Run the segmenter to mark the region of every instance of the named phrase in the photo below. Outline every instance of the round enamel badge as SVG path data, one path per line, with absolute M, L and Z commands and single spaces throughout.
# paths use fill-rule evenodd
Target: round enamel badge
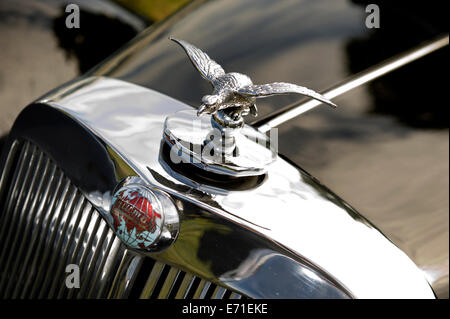
M 164 215 L 160 202 L 153 192 L 148 188 L 142 185 L 133 184 L 121 187 L 113 196 L 111 206 L 110 212 L 112 219 L 111 224 L 117 236 L 127 245 L 132 248 L 141 249 L 145 249 L 157 242 L 161 234 L 164 222 Z

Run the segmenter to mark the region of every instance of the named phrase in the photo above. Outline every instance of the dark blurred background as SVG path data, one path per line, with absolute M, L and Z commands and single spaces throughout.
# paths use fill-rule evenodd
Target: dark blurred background
M 118 49 L 147 27 L 171 14 L 189 1 L 187 0 L 113 0 L 0 0 L 0 147 L 15 118 L 23 107 L 55 87 L 84 73 Z M 64 10 L 69 3 L 77 4 L 80 9 L 80 28 L 69 29 L 64 25 L 68 13 Z
M 279 151 L 314 175 L 373 222 L 425 271 L 438 296 L 448 298 L 449 250 L 449 145 L 447 88 L 448 47 L 339 97 L 335 100 L 340 107 L 335 111 L 319 107 L 279 127 Z M 141 48 L 131 46 L 130 54 L 115 54 L 107 63 L 94 70 L 96 74 L 115 77 L 154 89 L 194 106 L 210 88 L 187 61 L 183 52 L 166 39 L 170 35 L 189 41 L 206 51 L 228 70 L 249 74 L 258 83 L 277 81 L 290 81 L 319 90 L 323 90 L 364 69 L 444 33 L 448 33 L 446 1 L 320 0 L 271 1 L 267 0 L 210 0 L 202 4 L 168 25 L 147 33 L 143 38 L 149 44 Z M 0 145 L 21 109 L 47 91 L 89 70 L 122 46 L 145 28 L 158 22 L 186 4 L 186 0 L 114 0 L 65 1 L 61 0 L 0 0 Z M 259 111 L 262 116 L 297 100 L 299 96 L 284 96 L 258 100 Z M 81 9 L 81 29 L 65 28 L 65 4 L 78 3 Z M 365 28 L 365 6 L 374 2 L 380 6 L 381 29 Z

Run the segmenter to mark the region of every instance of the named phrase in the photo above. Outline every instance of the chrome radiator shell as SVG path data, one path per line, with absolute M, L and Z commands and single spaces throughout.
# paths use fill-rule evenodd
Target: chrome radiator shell
M 0 188 L 2 199 L 0 223 L 0 241 L 2 249 L 0 255 L 0 297 L 10 299 L 59 298 L 116 298 L 137 297 L 145 299 L 154 298 L 226 298 L 241 299 L 241 295 L 148 257 L 140 256 L 127 250 L 97 211 L 57 165 L 54 161 L 31 142 L 14 140 L 8 153 L 6 165 L 8 171 L 4 174 Z M 69 289 L 66 285 L 66 266 L 70 264 L 78 265 L 81 273 L 79 289 Z M 136 283 L 138 276 L 142 282 Z
M 303 171 L 280 158 L 268 173 L 267 180 L 259 187 L 243 192 L 208 188 L 203 185 L 193 185 L 179 179 L 161 165 L 160 157 L 163 120 L 169 114 L 189 107 L 184 104 L 150 90 L 118 80 L 91 77 L 74 81 L 49 94 L 26 109 L 17 120 L 7 144 L 14 148 L 14 140 L 24 140 L 36 145 L 54 161 L 101 216 L 107 212 L 114 187 L 127 176 L 139 176 L 149 184 L 168 193 L 180 209 L 181 217 L 180 235 L 175 243 L 163 252 L 151 254 L 151 258 L 174 269 L 164 271 L 170 281 L 179 277 L 178 269 L 203 279 L 198 285 L 204 287 L 195 296 L 229 295 L 226 289 L 251 298 L 304 298 L 433 297 L 433 292 L 417 267 L 370 223 L 339 198 Z M 116 271 L 127 281 L 125 267 L 138 267 L 140 255 L 124 250 L 127 257 L 118 265 L 129 265 Z M 116 292 L 128 291 L 113 278 L 111 297 L 128 295 Z M 153 275 L 138 282 L 142 285 L 151 281 L 144 291 L 148 292 L 155 274 L 150 270 Z M 260 210 L 263 202 L 270 211 Z M 3 161 L 8 166 L 4 152 Z

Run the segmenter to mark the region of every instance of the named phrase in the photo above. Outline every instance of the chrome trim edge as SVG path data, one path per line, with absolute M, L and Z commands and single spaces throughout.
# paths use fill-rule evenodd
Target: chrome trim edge
M 322 95 L 328 99 L 332 99 L 391 72 L 399 68 L 419 59 L 444 47 L 449 44 L 449 35 L 444 35 L 435 40 L 407 51 L 407 52 L 397 55 L 370 68 L 355 75 L 341 83 L 323 92 Z M 264 133 L 269 131 L 270 129 L 278 126 L 322 104 L 320 101 L 308 99 L 307 101 L 298 103 L 298 102 L 292 104 L 284 107 L 252 123 L 260 131 Z

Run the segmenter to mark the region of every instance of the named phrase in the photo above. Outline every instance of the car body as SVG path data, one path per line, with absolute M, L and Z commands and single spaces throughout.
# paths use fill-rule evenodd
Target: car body
M 410 258 L 427 271 L 430 283 L 440 296 L 448 296 L 448 207 L 448 181 L 439 154 L 448 155 L 448 129 L 439 104 L 443 99 L 439 80 L 430 80 L 426 72 L 436 73 L 444 57 L 445 31 L 440 20 L 424 11 L 419 19 L 413 19 L 417 10 L 380 3 L 384 26 L 370 31 L 364 23 L 366 4 L 345 1 L 267 2 L 262 10 L 252 1 L 198 1 L 190 4 L 166 20 L 143 31 L 127 45 L 86 73 L 38 99 L 22 112 L 9 135 L 3 155 L 2 192 L 2 273 L 1 283 L 4 297 L 76 297 L 327 298 L 426 298 L 435 296 L 423 274 Z M 318 108 L 300 119 L 279 126 L 279 150 L 296 163 L 280 156 L 267 172 L 263 181 L 195 180 L 186 171 L 164 165 L 162 136 L 165 119 L 175 112 L 196 107 L 208 88 L 179 49 L 170 43 L 169 36 L 186 39 L 206 51 L 227 69 L 249 74 L 256 82 L 289 81 L 321 89 L 336 86 L 326 92 L 334 92 L 353 82 L 352 93 L 342 92 L 336 100 L 340 108 L 334 111 Z M 169 197 L 179 214 L 180 228 L 172 243 L 160 250 L 145 252 L 125 246 L 115 235 L 107 218 L 115 192 L 122 186 L 142 184 Z M 258 104 L 260 116 L 251 123 L 259 129 L 307 102 L 294 95 L 264 100 Z M 80 290 L 65 289 L 66 264 L 80 265 L 82 276 Z M 354 204 L 368 209 L 371 222 L 301 168 L 305 166 Z M 377 71 L 409 56 L 405 67 L 375 81 Z M 395 19 L 409 21 L 416 32 L 405 33 L 392 25 Z M 428 163 L 437 163 L 431 175 L 414 169 Z M 411 173 L 417 174 L 420 192 L 411 194 Z M 417 163 L 407 156 L 428 151 L 430 155 Z M 427 198 L 431 192 L 436 197 L 431 205 Z M 409 159 L 412 169 L 401 170 Z M 372 76 L 371 81 L 361 81 L 362 75 Z M 424 49 L 423 59 L 413 62 Z M 428 206 L 431 212 L 424 212 L 420 205 Z M 409 258 L 394 243 L 409 252 Z

